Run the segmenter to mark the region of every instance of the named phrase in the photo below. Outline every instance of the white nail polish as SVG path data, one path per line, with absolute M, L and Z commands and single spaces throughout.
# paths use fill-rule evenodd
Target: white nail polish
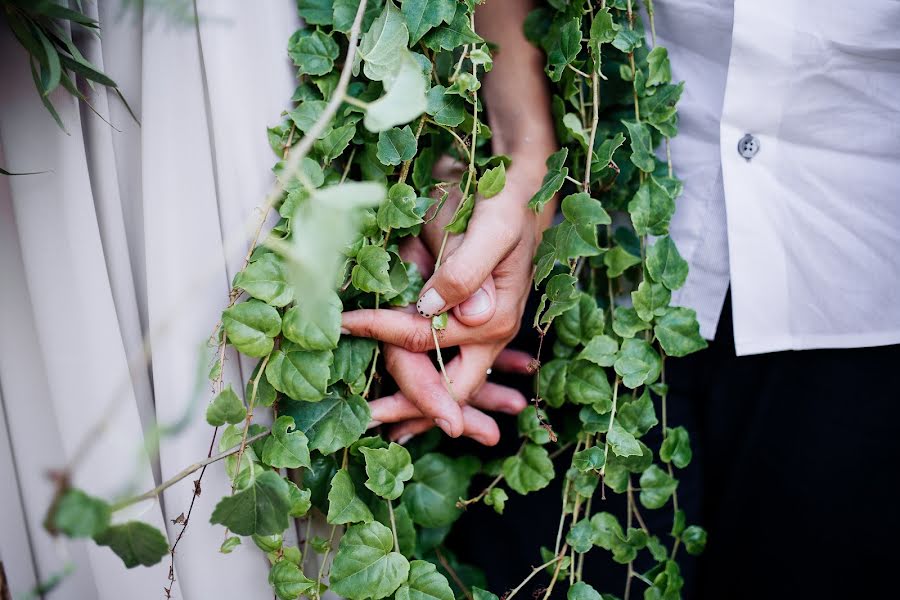
M 382 425 L 382 422 L 377 420 L 372 420 L 368 423 L 367 427 L 367 430 Z
M 431 288 L 416 302 L 417 309 L 420 315 L 426 318 L 430 318 L 434 315 L 439 313 L 444 307 L 446 303 L 437 291 L 433 288 Z
M 340 333 L 343 335 L 350 335 L 350 330 L 343 327 L 340 328 Z
M 404 445 L 408 442 L 413 438 L 413 434 L 406 434 L 397 439 L 396 443 L 401 444 L 399 445 Z

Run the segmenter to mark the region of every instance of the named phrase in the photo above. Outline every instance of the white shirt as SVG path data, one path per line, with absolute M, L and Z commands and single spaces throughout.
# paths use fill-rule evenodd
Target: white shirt
M 691 268 L 685 287 L 674 295 L 673 303 L 696 308 L 704 337 L 713 338 L 729 283 L 732 291 L 735 344 L 738 355 L 796 349 L 873 346 L 900 343 L 900 0 L 656 0 L 657 42 L 669 49 L 674 79 L 687 82 L 679 107 L 680 132 L 672 142 L 674 167 L 685 186 L 670 232 Z M 739 153 L 739 141 L 749 133 L 756 143 L 756 152 L 749 160 Z

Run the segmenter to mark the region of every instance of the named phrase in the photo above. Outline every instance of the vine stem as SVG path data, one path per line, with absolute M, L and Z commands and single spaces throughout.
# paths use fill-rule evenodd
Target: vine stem
M 433 339 L 435 344 L 435 348 L 439 367 L 444 379 L 451 397 L 456 401 L 456 399 L 452 387 L 452 382 L 448 375 L 442 355 L 437 331 L 433 326 L 431 329 Z
M 193 473 L 209 465 L 224 459 L 239 452 L 242 445 L 237 445 L 227 450 L 221 452 L 202 461 L 192 464 L 168 480 L 150 490 L 141 494 L 112 504 L 111 509 L 114 512 L 122 509 L 142 501 L 154 498 L 166 489 L 177 483 Z M 249 444 L 259 440 L 269 435 L 271 431 L 265 431 L 250 437 L 245 442 Z
M 609 425 L 609 430 L 612 429 L 617 408 L 618 391 L 620 382 L 620 378 L 617 376 L 615 380 L 613 391 L 612 409 L 611 409 Z M 606 438 L 604 441 L 604 464 L 600 472 L 602 478 L 605 474 L 605 467 L 607 462 L 609 449 L 608 432 Z
M 440 563 L 447 571 L 455 582 L 460 588 L 467 600 L 473 600 L 472 593 L 462 580 L 456 571 L 449 563 L 444 556 L 439 547 L 435 547 L 435 553 Z
M 592 98 L 592 120 L 587 150 L 583 182 L 584 191 L 588 192 L 590 188 L 590 182 L 591 164 L 593 156 L 593 150 L 599 119 L 599 78 L 595 68 L 591 76 Z
M 495 477 L 485 489 L 475 497 L 465 500 L 460 500 L 455 504 L 459 508 L 463 508 L 468 505 L 476 503 L 489 493 L 491 489 L 492 489 L 504 479 L 504 475 L 501 473 Z M 526 446 L 526 442 L 523 442 L 515 454 L 516 457 L 520 456 Z
M 525 579 L 505 597 L 505 600 L 510 600 L 533 578 L 544 569 L 552 565 L 561 561 L 565 556 L 559 555 L 554 558 L 537 567 L 535 567 Z
M 388 508 L 391 527 L 394 545 L 394 550 L 398 553 L 400 552 L 397 528 L 393 506 L 392 501 L 388 499 L 386 501 Z

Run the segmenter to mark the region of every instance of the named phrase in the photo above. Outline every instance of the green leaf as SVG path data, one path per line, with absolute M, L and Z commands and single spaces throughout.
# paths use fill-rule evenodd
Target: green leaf
M 321 155 L 323 162 L 328 163 L 338 157 L 345 151 L 356 132 L 356 126 L 353 122 L 334 129 L 322 138 L 314 143 L 314 149 Z
M 351 526 L 341 539 L 340 544 L 331 569 L 331 589 L 337 594 L 350 600 L 380 599 L 389 596 L 408 578 L 410 567 L 409 563 L 403 555 L 393 551 L 393 537 L 390 529 L 377 522 Z
M 628 402 L 623 402 L 618 408 L 616 420 L 622 427 L 626 431 L 634 436 L 638 437 L 644 435 L 653 427 L 658 424 L 655 409 L 651 398 L 649 392 L 645 389 L 643 394 L 635 400 Z
M 650 131 L 644 123 L 624 120 L 622 122 L 628 130 L 628 136 L 632 151 L 631 160 L 633 164 L 643 171 L 649 173 L 654 170 L 656 162 L 654 157 Z
M 549 305 L 539 321 L 542 323 L 548 323 L 562 314 L 578 305 L 580 296 L 575 287 L 577 280 L 574 276 L 561 273 L 551 278 L 546 287 L 546 292 L 544 296 L 549 300 Z
M 638 289 L 632 292 L 631 296 L 633 306 L 639 318 L 648 322 L 652 321 L 655 316 L 660 316 L 666 313 L 666 309 L 671 299 L 671 292 L 662 284 L 650 282 L 645 280 L 640 283 Z
M 675 204 L 668 192 L 652 175 L 643 182 L 628 205 L 628 210 L 631 214 L 632 221 L 636 235 L 664 235 L 668 233 L 669 223 L 675 211 Z
M 333 10 L 332 5 L 334 0 L 297 0 L 297 9 L 298 13 L 308 25 L 332 25 L 333 15 Z
M 590 340 L 583 350 L 577 356 L 578 359 L 589 361 L 599 366 L 604 367 L 613 366 L 618 348 L 618 344 L 616 340 L 606 335 L 598 335 Z
M 284 352 L 276 351 L 272 356 L 266 369 L 266 376 L 270 384 L 277 390 L 294 400 L 314 403 L 320 401 L 325 395 L 330 372 L 330 365 L 333 355 L 328 351 L 313 351 L 299 350 L 291 348 Z
M 273 565 L 268 576 L 268 580 L 276 595 L 281 600 L 293 600 L 317 587 L 317 583 L 306 577 L 298 566 L 288 560 L 280 560 Z
M 71 538 L 83 538 L 96 536 L 109 526 L 111 513 L 110 506 L 101 499 L 90 496 L 78 489 L 73 488 L 66 491 L 60 498 L 52 514 L 53 518 L 52 526 Z
M 668 50 L 662 46 L 656 46 L 651 50 L 646 59 L 649 67 L 649 74 L 646 83 L 647 86 L 655 86 L 671 82 L 671 69 L 668 54 Z
M 230 536 L 224 541 L 220 547 L 220 553 L 225 554 L 230 554 L 235 548 L 241 544 L 241 538 L 237 536 Z
M 249 356 L 263 357 L 269 354 L 274 346 L 274 337 L 281 332 L 281 318 L 276 309 L 258 300 L 249 300 L 225 309 L 222 314 L 222 323 L 228 340 L 238 351 Z
M 296 517 L 301 517 L 307 514 L 311 506 L 311 490 L 307 489 L 301 489 L 289 479 L 285 478 L 289 491 L 290 505 L 289 516 Z
M 216 506 L 210 518 L 210 523 L 223 525 L 238 535 L 270 535 L 282 533 L 289 525 L 288 515 L 291 505 L 288 485 L 283 478 L 273 471 L 266 470 L 256 476 L 250 485 L 244 489 L 221 499 Z
M 624 338 L 633 338 L 638 332 L 649 329 L 650 325 L 639 317 L 637 311 L 633 308 L 619 306 L 615 309 L 613 325 L 613 331 L 618 335 Z
M 651 465 L 647 470 L 643 472 L 640 478 L 640 486 L 641 490 L 640 497 L 641 504 L 646 507 L 652 509 L 658 509 L 665 505 L 676 489 L 678 485 L 677 481 L 656 465 Z
M 589 143 L 589 138 L 588 134 L 584 129 L 579 116 L 574 113 L 566 113 L 562 120 L 564 126 L 577 141 L 581 144 L 582 148 L 586 149 Z
M 595 69 L 599 72 L 602 51 L 601 48 L 603 43 L 611 43 L 615 38 L 620 26 L 614 22 L 613 18 L 609 11 L 609 7 L 597 10 L 591 24 L 589 38 L 589 46 L 591 50 L 593 59 L 596 65 Z
M 261 459 L 263 463 L 276 468 L 298 468 L 303 466 L 310 467 L 310 457 L 307 438 L 303 432 L 295 430 L 295 423 L 293 418 L 289 416 L 279 416 L 273 425 L 271 435 L 266 439 Z
M 554 321 L 556 331 L 559 338 L 562 342 L 572 347 L 582 344 L 590 344 L 596 336 L 602 333 L 604 324 L 604 313 L 598 307 L 596 301 L 591 295 L 580 292 L 577 304 Z
M 599 446 L 592 446 L 584 450 L 574 453 L 572 461 L 572 466 L 582 472 L 599 471 L 605 464 L 605 454 L 603 448 Z
M 485 505 L 493 507 L 496 513 L 502 515 L 504 510 L 506 501 L 508 500 L 508 496 L 504 488 L 494 487 L 484 496 L 483 500 Z
M 234 286 L 245 291 L 253 297 L 273 306 L 282 307 L 290 303 L 293 299 L 293 290 L 287 283 L 285 276 L 284 267 L 278 256 L 273 253 L 266 253 L 257 260 L 251 263 L 235 277 Z
M 415 190 L 410 186 L 404 183 L 396 183 L 389 188 L 387 199 L 380 207 L 377 213 L 377 222 L 380 229 L 386 232 L 392 229 L 411 227 L 423 222 L 423 218 L 416 213 L 417 197 Z
M 370 365 L 377 342 L 371 339 L 342 336 L 333 354 L 333 360 L 329 385 L 343 380 L 354 394 L 362 393 L 366 383 L 368 366 Z
M 298 402 L 287 402 L 282 405 L 282 412 L 293 417 L 299 429 L 305 433 L 309 441 L 309 448 L 325 454 L 330 454 L 342 448 L 348 447 L 362 436 L 371 418 L 368 405 L 360 396 L 354 395 L 346 397 L 331 395 L 316 403 Z
M 579 581 L 569 588 L 567 595 L 567 600 L 604 600 L 602 596 L 590 585 L 582 581 Z
M 247 412 L 243 403 L 230 384 L 219 393 L 209 405 L 206 412 L 206 421 L 215 428 L 226 424 L 236 424 L 245 420 Z
M 327 522 L 334 525 L 361 522 L 368 523 L 374 521 L 374 516 L 368 507 L 358 496 L 352 480 L 346 469 L 339 469 L 333 478 L 328 496 L 329 506 L 327 516 Z
M 565 146 L 547 159 L 546 164 L 548 170 L 543 179 L 542 184 L 538 191 L 529 201 L 529 207 L 535 212 L 540 212 L 562 186 L 568 173 L 568 168 L 564 166 L 568 155 L 568 149 Z
M 566 66 L 576 59 L 581 49 L 581 40 L 582 36 L 580 19 L 572 19 L 566 21 L 561 27 L 553 26 L 549 37 L 552 41 L 546 48 L 547 61 L 546 72 L 552 81 L 558 82 L 561 78 Z
M 311 131 L 315 124 L 321 117 L 328 103 L 322 100 L 306 100 L 293 110 L 288 112 L 288 116 L 298 129 L 304 133 Z M 332 131 L 332 127 L 329 124 L 318 137 L 323 138 Z
M 469 476 L 456 461 L 442 454 L 429 453 L 418 459 L 414 464 L 414 472 L 411 482 L 407 484 L 402 500 L 414 522 L 424 527 L 442 527 L 447 526 L 457 519 L 461 511 L 456 505 L 457 501 L 466 494 L 469 481 Z
M 669 356 L 681 357 L 707 347 L 707 342 L 700 334 L 699 327 L 694 310 L 682 307 L 668 307 L 658 319 L 654 328 L 654 333 L 659 341 L 662 348 Z
M 427 32 L 443 23 L 451 23 L 457 11 L 457 2 L 453 0 L 404 0 L 401 10 L 406 21 L 410 36 L 409 45 L 415 45 Z
M 499 166 L 486 170 L 482 175 L 478 182 L 477 191 L 485 198 L 490 198 L 498 194 L 504 188 L 506 181 L 506 172 L 504 163 L 500 162 Z
M 632 52 L 643 45 L 643 34 L 631 28 L 623 27 L 618 30 L 615 38 L 612 42 L 612 45 L 619 50 L 627 54 Z
M 661 360 L 659 356 L 646 340 L 634 338 L 624 339 L 614 366 L 616 371 L 622 378 L 624 385 L 632 390 L 638 386 L 655 382 L 659 376 L 661 367 Z
M 414 471 L 409 452 L 402 446 L 392 442 L 388 448 L 375 448 L 361 447 L 360 450 L 365 458 L 365 466 L 368 479 L 365 484 L 367 488 L 379 496 L 388 500 L 394 500 L 402 494 L 405 482 L 413 476 Z
M 447 93 L 447 88 L 441 85 L 437 85 L 428 90 L 427 99 L 428 103 L 425 111 L 434 118 L 435 123 L 449 127 L 457 127 L 466 119 L 466 109 L 462 98 L 455 94 L 451 94 Z
M 324 75 L 331 71 L 334 67 L 334 60 L 339 56 L 339 47 L 332 37 L 319 31 L 314 31 L 307 35 L 303 35 L 293 41 L 289 47 L 289 55 L 299 69 L 299 74 Z
M 549 443 L 550 439 L 550 432 L 543 424 L 539 416 L 546 420 L 546 415 L 543 411 L 538 409 L 533 405 L 528 405 L 517 417 L 517 425 L 519 433 L 523 436 L 528 438 L 535 443 L 541 445 Z
M 497 595 L 483 589 L 476 587 L 472 587 L 471 590 L 473 594 L 473 600 L 500 600 Z
M 612 278 L 620 276 L 629 268 L 641 263 L 641 258 L 630 253 L 619 245 L 615 246 L 603 256 L 603 261 L 607 268 L 607 277 Z
M 395 127 L 379 133 L 377 147 L 377 157 L 384 165 L 398 165 L 402 162 L 410 160 L 415 156 L 417 148 L 416 137 L 408 125 L 401 129 Z
M 574 224 L 599 225 L 606 225 L 611 223 L 611 218 L 603 208 L 600 201 L 590 197 L 587 193 L 581 192 L 564 197 L 561 206 L 563 214 L 567 220 Z
M 378 70 L 368 75 L 374 80 L 381 81 L 385 91 L 384 95 L 368 105 L 364 119 L 364 126 L 371 132 L 382 132 L 396 125 L 407 123 L 425 112 L 427 105 L 426 93 L 428 82 L 426 75 L 412 53 L 402 47 L 390 64 L 371 68 Z M 373 63 L 366 63 L 367 68 Z
M 362 291 L 383 294 L 395 291 L 391 285 L 389 273 L 390 257 L 386 251 L 378 246 L 369 245 L 362 247 L 356 257 L 357 263 L 352 269 L 351 280 L 353 286 Z
M 484 40 L 473 31 L 470 26 L 467 11 L 457 9 L 451 22 L 440 26 L 429 32 L 422 40 L 426 47 L 433 51 L 446 50 L 453 50 L 465 44 L 481 44 Z
M 612 392 L 604 369 L 588 361 L 576 360 L 569 365 L 566 381 L 566 394 L 568 399 L 577 404 L 593 404 L 598 412 L 605 412 L 611 408 Z
M 672 463 L 677 467 L 681 469 L 685 468 L 690 462 L 692 458 L 692 453 L 688 431 L 684 427 L 680 426 L 675 428 L 667 428 L 666 436 L 660 448 L 659 453 L 660 459 L 666 463 Z
M 612 450 L 616 455 L 621 457 L 634 456 L 639 456 L 643 453 L 641 448 L 634 436 L 623 428 L 616 419 L 614 420 L 610 429 L 607 434 L 607 442 Z
M 94 537 L 94 541 L 101 546 L 107 546 L 120 557 L 127 568 L 132 568 L 138 565 L 149 566 L 159 563 L 162 558 L 170 552 L 167 540 L 159 530 L 141 521 L 130 521 L 123 524 L 110 526 Z
M 541 397 L 550 406 L 556 408 L 560 407 L 565 401 L 565 396 L 567 361 L 560 359 L 554 359 L 540 367 L 538 381 L 538 387 Z
M 566 537 L 566 541 L 575 552 L 582 554 L 590 550 L 593 546 L 593 529 L 589 519 L 585 518 L 574 524 L 569 531 Z
M 415 560 L 410 563 L 408 581 L 400 586 L 395 595 L 395 600 L 454 600 L 455 596 L 446 578 L 438 572 L 434 564 L 423 560 Z
M 336 293 L 329 293 L 326 300 L 318 304 L 319 310 L 315 311 L 313 306 L 299 299 L 297 305 L 291 308 L 284 314 L 282 326 L 284 337 L 306 350 L 330 350 L 336 348 L 340 338 L 341 316 L 342 304 Z
M 704 551 L 707 541 L 707 532 L 702 528 L 692 524 L 683 531 L 681 538 L 685 546 L 685 550 L 690 554 L 695 556 L 700 554 Z
M 360 0 L 333 0 L 333 25 L 336 30 L 349 35 L 357 11 L 359 6 Z M 380 14 L 382 7 L 380 3 L 369 1 L 365 9 L 362 27 L 364 31 L 368 31 L 374 21 Z
M 684 283 L 688 274 L 688 264 L 681 256 L 673 240 L 668 236 L 663 236 L 647 249 L 647 256 L 646 265 L 651 278 L 661 283 L 671 290 L 679 289 Z
M 526 443 L 519 454 L 506 458 L 502 465 L 502 472 L 506 481 L 510 488 L 523 495 L 546 487 L 552 480 L 555 474 L 552 462 L 547 451 L 541 446 L 531 443 Z
M 475 198 L 474 194 L 469 194 L 462 202 L 455 213 L 453 218 L 448 224 L 443 227 L 445 231 L 456 234 L 465 233 L 468 223 L 474 210 Z
M 359 53 L 365 64 L 375 66 L 390 65 L 397 60 L 398 55 L 407 50 L 409 39 L 409 32 L 404 18 L 392 1 L 388 0 L 385 4 L 382 12 L 369 29 L 361 38 L 359 48 Z M 381 80 L 379 78 L 373 77 L 367 70 L 366 75 L 371 79 Z

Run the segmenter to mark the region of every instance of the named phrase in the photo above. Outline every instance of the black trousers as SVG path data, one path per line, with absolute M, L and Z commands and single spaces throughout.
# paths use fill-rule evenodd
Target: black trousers
M 690 432 L 695 458 L 679 475 L 679 501 L 691 522 L 704 526 L 709 534 L 707 549 L 699 559 L 679 553 L 687 599 L 843 599 L 900 597 L 893 575 L 900 564 L 900 346 L 852 349 L 793 351 L 735 357 L 730 303 L 726 301 L 716 338 L 708 349 L 684 358 L 667 360 L 669 426 L 684 425 Z M 549 488 L 523 498 L 512 492 L 504 517 L 495 516 L 485 507 L 472 507 L 461 520 L 449 544 L 458 556 L 485 569 L 490 590 L 500 593 L 517 585 L 540 560 L 539 546 L 553 547 L 559 517 L 561 476 Z M 589 553 L 583 576 L 600 591 L 622 595 L 626 571 L 599 548 Z M 671 510 L 641 511 L 650 529 L 670 545 Z M 594 500 L 593 512 L 605 510 L 625 516 L 624 499 L 608 492 L 606 501 Z M 504 422 L 504 452 L 516 446 L 514 423 Z M 631 598 L 643 598 L 644 583 L 633 580 Z M 652 447 L 660 441 L 657 427 L 648 442 Z M 538 578 L 533 587 L 545 585 L 548 578 Z

